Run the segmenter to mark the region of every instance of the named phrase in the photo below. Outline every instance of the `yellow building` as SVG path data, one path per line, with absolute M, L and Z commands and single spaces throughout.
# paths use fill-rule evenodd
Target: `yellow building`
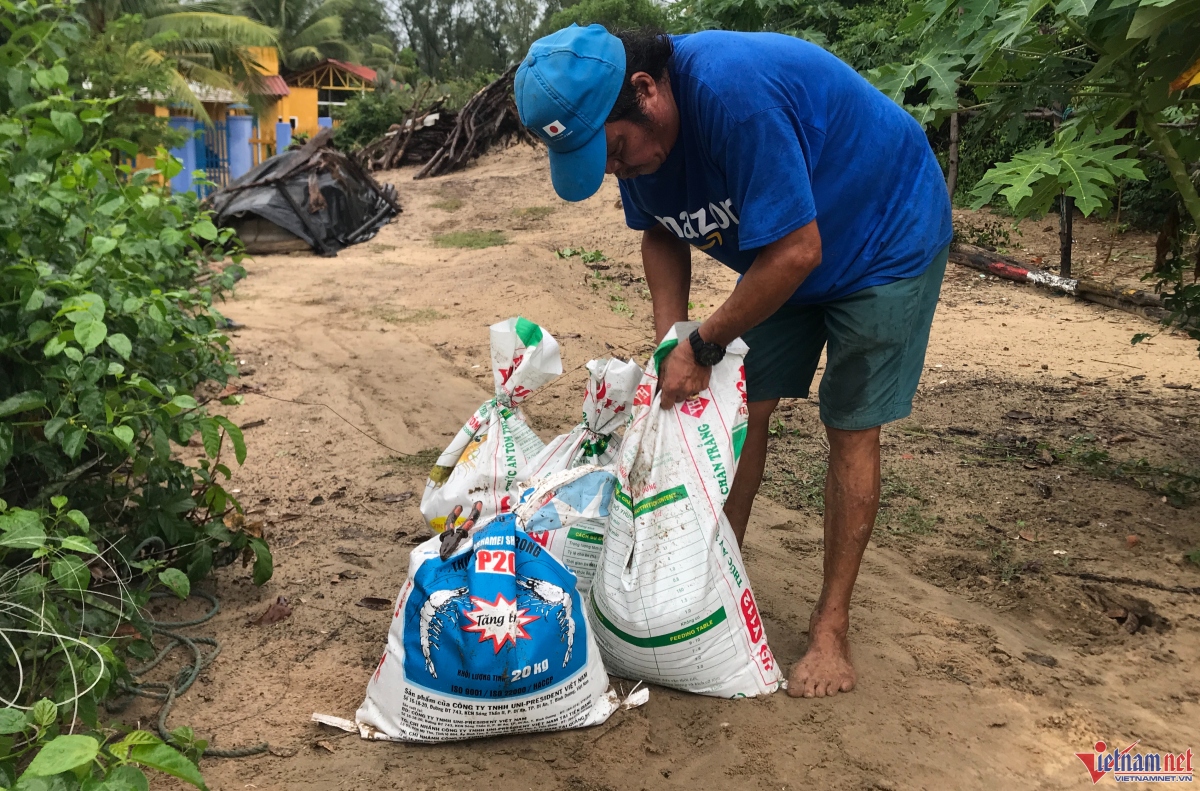
M 271 102 L 259 116 L 255 136 L 251 141 L 255 149 L 255 164 L 276 153 L 277 124 L 288 124 L 292 134 L 315 135 L 324 126 L 333 125 L 331 108 L 344 105 L 353 94 L 374 90 L 376 71 L 363 66 L 330 59 L 304 70 L 285 76 L 280 76 L 277 52 L 272 48 L 251 48 L 251 52 L 262 68 L 263 84 L 257 91 Z
M 255 115 L 239 92 L 190 82 L 189 87 L 202 104 L 208 117 L 206 121 L 199 120 L 187 107 L 165 106 L 149 99 L 140 108 L 143 112 L 167 119 L 171 127 L 185 133 L 185 141 L 170 152 L 183 163 L 183 170 L 170 180 L 172 188 L 181 191 L 195 190 L 202 196 L 240 176 L 287 146 L 294 134 L 315 135 L 324 127 L 333 127 L 332 108 L 344 105 L 352 95 L 373 90 L 377 72 L 366 67 L 334 60 L 325 60 L 310 68 L 285 76 L 280 75 L 278 54 L 275 48 L 251 47 L 251 54 L 259 66 L 260 80 L 247 91 L 264 101 L 254 103 L 265 108 Z M 137 169 L 154 167 L 153 158 L 139 155 L 134 164 Z M 197 182 L 192 176 L 197 171 L 203 171 L 204 178 Z

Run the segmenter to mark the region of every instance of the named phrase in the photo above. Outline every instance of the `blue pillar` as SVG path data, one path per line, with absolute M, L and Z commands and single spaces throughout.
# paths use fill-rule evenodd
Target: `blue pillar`
M 193 186 L 192 172 L 196 169 L 197 165 L 195 132 L 198 125 L 195 118 L 184 116 L 172 116 L 169 120 L 169 124 L 173 130 L 184 132 L 187 138 L 181 147 L 171 149 L 170 154 L 182 162 L 182 170 L 171 181 L 171 189 L 176 192 L 184 192 L 192 190 Z
M 253 160 L 250 140 L 252 135 L 253 117 L 246 115 L 228 115 L 226 119 L 227 129 L 227 145 L 229 169 L 229 176 L 231 180 L 237 179 L 251 169 Z
M 276 155 L 280 154 L 291 144 L 292 130 L 290 123 L 284 122 L 276 123 Z
M 333 120 L 332 117 L 318 117 L 318 127 L 323 129 L 324 128 L 332 128 L 333 124 Z

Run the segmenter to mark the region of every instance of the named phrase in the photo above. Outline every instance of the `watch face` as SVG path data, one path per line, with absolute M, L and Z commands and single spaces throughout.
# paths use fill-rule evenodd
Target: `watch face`
M 724 356 L 725 349 L 721 345 L 703 341 L 696 329 L 689 338 L 693 349 L 694 358 L 698 364 L 708 367 L 712 367 L 721 361 Z

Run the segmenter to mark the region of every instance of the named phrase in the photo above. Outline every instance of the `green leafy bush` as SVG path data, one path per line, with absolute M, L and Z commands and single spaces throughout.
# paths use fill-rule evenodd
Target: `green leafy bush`
M 18 791 L 41 789 L 60 791 L 148 791 L 149 782 L 141 767 L 155 769 L 201 789 L 206 787 L 195 762 L 147 731 L 135 730 L 126 733 L 94 731 L 64 734 L 59 732 L 57 707 L 50 699 L 41 699 L 27 711 L 10 708 L 0 709 L 0 747 L 7 743 L 8 749 L 0 750 L 0 788 Z M 17 772 L 17 760 L 29 759 L 22 771 Z M 11 747 L 16 739 L 21 739 L 23 746 L 15 750 Z M 123 736 L 109 743 L 109 737 Z
M 124 657 L 152 658 L 155 624 L 141 615 L 155 587 L 186 598 L 194 581 L 243 554 L 254 559 L 256 584 L 271 577 L 271 553 L 262 539 L 223 524 L 241 506 L 220 484 L 231 476 L 227 453 L 242 463 L 246 450 L 240 430 L 226 417 L 209 415 L 197 395 L 217 392 L 235 370 L 214 302 L 228 293 L 241 270 L 235 238 L 217 229 L 192 193 L 174 194 L 161 185 L 181 167 L 160 148 L 157 170 L 134 171 L 124 162 L 138 146 L 110 136 L 109 111 L 125 98 L 79 99 L 66 64 L 67 52 L 79 47 L 87 32 L 68 4 L 38 6 L 1 0 L 6 28 L 0 47 L 0 627 L 6 643 L 0 658 L 0 695 L 10 705 L 34 713 L 37 727 L 0 733 L 0 760 L 15 771 L 16 760 L 46 742 L 25 772 L 67 746 L 81 751 L 90 735 L 45 741 L 56 716 L 75 727 L 100 728 L 99 706 L 111 693 L 134 686 Z M 173 446 L 189 445 L 196 436 L 205 454 L 194 468 L 173 455 Z M 130 757 L 97 748 L 86 765 L 122 766 Z

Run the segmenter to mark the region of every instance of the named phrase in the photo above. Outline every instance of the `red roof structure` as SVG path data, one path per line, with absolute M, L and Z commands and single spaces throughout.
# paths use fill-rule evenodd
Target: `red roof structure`
M 287 85 L 294 87 L 358 91 L 373 90 L 377 75 L 376 71 L 364 66 L 331 59 L 327 59 L 307 69 L 286 76 Z
M 331 58 L 328 62 L 354 74 L 372 83 L 377 79 L 377 71 L 358 64 L 353 64 L 332 59 Z
M 265 75 L 261 77 L 262 82 L 260 90 L 256 91 L 257 95 L 280 97 L 289 95 L 290 90 L 284 78 L 278 75 Z

